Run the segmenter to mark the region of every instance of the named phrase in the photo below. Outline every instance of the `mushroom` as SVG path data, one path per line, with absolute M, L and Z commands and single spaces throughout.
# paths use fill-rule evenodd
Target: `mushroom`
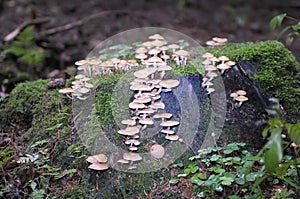
M 148 38 L 152 40 L 164 40 L 165 38 L 159 34 L 152 34 L 154 35 L 150 35 Z
M 135 58 L 140 59 L 143 64 L 144 60 L 148 57 L 147 56 L 146 54 L 137 54 L 136 53 Z
M 171 44 L 167 46 L 169 47 L 167 48 L 172 49 L 173 54 L 177 48 L 178 49 L 181 47 L 179 45 L 175 44 Z
M 133 162 L 142 160 L 142 158 L 138 153 L 128 152 L 123 154 L 123 159 L 127 160 L 131 162 L 129 168 L 127 169 L 133 169 L 131 168 L 133 163 Z M 135 166 L 132 167 L 136 168 Z
M 149 51 L 145 48 L 143 47 L 139 47 L 141 48 L 136 49 L 135 53 L 138 54 L 144 54 L 148 52 Z
M 128 136 L 132 136 L 138 133 L 139 133 L 140 129 L 136 126 L 131 126 L 133 127 L 127 127 L 126 129 L 122 129 L 118 131 L 119 134 Z
M 178 121 L 170 120 L 169 121 L 165 121 L 161 122 L 160 126 L 164 127 L 168 127 L 167 128 L 169 131 L 171 127 L 179 125 L 179 122 Z
M 216 66 L 216 67 L 221 70 L 221 75 L 224 74 L 225 70 L 230 68 L 230 66 L 226 64 L 223 63 Z
M 154 102 L 152 105 L 151 103 L 149 107 L 153 109 L 164 109 L 165 107 L 164 103 L 162 102 Z
M 98 170 L 107 170 L 109 168 L 107 164 L 105 163 L 94 163 L 89 166 L 88 167 L 89 169 Z
M 66 94 L 67 97 L 71 99 L 72 99 L 72 94 L 74 91 L 74 89 L 72 88 L 62 88 L 64 89 L 60 89 L 59 92 L 59 93 Z
M 219 45 L 225 45 L 227 43 L 228 39 L 227 38 L 213 37 L 212 40 L 214 41 Z
M 160 72 L 160 80 L 162 80 L 165 74 L 165 71 L 169 71 L 172 70 L 172 67 L 165 65 L 166 66 L 161 66 L 157 68 L 157 71 Z
M 211 46 L 213 48 L 219 44 L 213 40 L 208 40 L 206 43 L 206 45 Z
M 149 50 L 148 53 L 149 55 L 156 56 L 161 52 L 161 50 L 155 49 L 156 48 Z
M 213 88 L 207 88 L 206 90 L 208 94 L 210 94 L 216 90 Z
M 230 59 L 228 57 L 224 56 L 220 56 L 218 59 L 223 62 L 221 63 L 224 64 L 226 60 L 227 61 Z
M 132 119 L 128 119 L 126 120 L 122 120 L 121 123 L 125 125 L 127 125 L 127 127 L 136 125 L 136 121 Z
M 210 78 L 206 81 L 211 81 L 212 80 L 219 75 L 216 74 L 218 73 L 212 72 L 210 72 L 205 75 L 208 77 Z
M 172 115 L 171 113 L 160 113 L 156 114 L 152 117 L 156 119 L 159 118 L 163 119 L 162 120 L 162 122 L 166 120 L 164 119 L 169 119 L 173 116 Z
M 155 144 L 151 146 L 150 149 L 150 154 L 153 158 L 158 159 L 164 158 L 163 157 L 165 153 L 164 147 L 163 146 L 158 144 Z
M 179 59 L 180 57 L 179 62 L 183 68 L 185 67 L 187 60 L 187 59 L 190 55 L 191 54 L 187 51 L 183 50 L 179 50 L 174 52 L 174 56 L 177 57 L 178 55 Z
M 168 129 L 163 129 L 159 132 L 164 133 L 168 135 L 171 135 L 176 133 L 172 130 Z
M 106 165 L 107 160 L 107 156 L 104 154 L 96 154 L 98 155 L 90 156 L 88 157 L 87 160 L 89 163 L 92 163 L 88 168 L 95 170 L 105 170 L 109 168 L 107 164 Z
M 179 139 L 179 136 L 177 135 L 166 135 L 165 138 L 166 139 L 171 141 L 175 141 Z
M 167 80 L 163 80 L 158 84 L 163 87 L 171 89 L 170 88 L 178 87 L 176 86 L 178 86 L 180 82 L 178 80 L 174 80 L 171 79 Z
M 243 90 L 239 90 L 235 92 L 237 93 L 235 94 L 243 96 L 247 94 L 247 92 Z
M 244 102 L 248 100 L 248 97 L 241 95 L 238 96 L 234 99 L 240 103 L 236 104 L 236 107 L 240 107 L 242 104 Z

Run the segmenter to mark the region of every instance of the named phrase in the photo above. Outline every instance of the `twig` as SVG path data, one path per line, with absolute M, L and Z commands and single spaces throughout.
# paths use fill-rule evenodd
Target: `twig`
M 28 21 L 26 21 L 21 24 L 14 30 L 10 33 L 4 37 L 3 41 L 5 42 L 9 42 L 13 40 L 18 36 L 20 32 L 28 26 L 36 24 L 40 24 L 49 22 L 50 20 L 50 18 L 43 18 L 39 19 L 35 19 Z
M 128 13 L 128 10 L 112 10 L 108 11 L 105 11 L 88 16 L 80 20 L 77 20 L 73 22 L 60 26 L 43 31 L 38 34 L 38 37 L 42 37 L 55 34 L 61 32 L 67 31 L 76 27 L 81 26 L 90 21 L 97 18 L 101 17 L 105 15 L 114 14 L 124 14 Z

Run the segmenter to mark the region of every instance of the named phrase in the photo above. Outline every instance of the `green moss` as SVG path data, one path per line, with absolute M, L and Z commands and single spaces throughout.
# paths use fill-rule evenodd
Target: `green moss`
M 225 46 L 209 50 L 214 53 L 215 56 L 219 56 L 223 55 L 227 56 L 232 60 L 238 63 L 244 60 L 250 61 L 256 68 L 259 73 L 252 78 L 259 84 L 269 97 L 274 97 L 279 98 L 285 109 L 290 113 L 298 113 L 300 110 L 300 91 L 299 87 L 300 85 L 299 66 L 294 56 L 286 49 L 282 43 L 275 41 L 267 41 L 263 42 L 250 42 L 238 44 L 229 44 Z
M 64 199 L 84 199 L 88 198 L 86 194 L 78 187 L 75 187 L 67 191 L 63 194 L 61 198 Z

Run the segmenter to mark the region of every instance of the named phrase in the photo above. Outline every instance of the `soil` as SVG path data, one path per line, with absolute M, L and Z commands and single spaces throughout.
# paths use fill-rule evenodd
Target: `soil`
M 297 19 L 300 19 L 300 2 L 296 0 L 284 1 L 270 1 L 266 0 L 246 2 L 239 0 L 222 1 L 218 0 L 212 1 L 180 0 L 175 1 L 167 0 L 141 0 L 137 1 L 129 0 L 119 1 L 121 0 L 99 1 L 94 0 L 88 1 L 82 1 L 78 0 L 70 1 L 60 1 L 56 0 L 50 1 L 43 0 L 39 1 L 10 0 L 8 1 L 0 1 L 0 38 L 3 38 L 22 23 L 31 19 L 49 18 L 51 21 L 35 26 L 35 33 L 38 34 L 45 30 L 74 22 L 93 14 L 108 10 L 125 10 L 127 13 L 119 14 L 108 14 L 89 21 L 78 27 L 42 38 L 36 41 L 38 45 L 46 51 L 47 56 L 43 63 L 34 71 L 30 71 L 32 77 L 19 80 L 14 83 L 28 79 L 47 78 L 59 75 L 58 71 L 64 70 L 68 66 L 73 66 L 74 61 L 84 58 L 94 47 L 102 41 L 115 34 L 133 28 L 150 26 L 170 28 L 183 33 L 191 37 L 197 41 L 202 45 L 213 36 L 227 37 L 230 42 L 237 42 L 256 41 L 276 39 L 276 34 L 280 31 L 272 32 L 269 25 L 271 18 L 281 13 L 285 13 Z M 293 44 L 287 47 L 300 61 L 300 40 L 298 37 Z M 9 78 L 9 74 L 3 73 L 4 67 L 9 67 L 7 63 L 2 63 L 1 72 L 7 77 L 1 77 L 1 85 L 4 78 Z M 18 66 L 18 71 L 27 71 L 27 66 Z M 285 20 L 284 25 L 291 23 L 293 21 Z M 280 39 L 284 43 L 284 37 Z M 7 92 L 12 89 L 8 87 Z

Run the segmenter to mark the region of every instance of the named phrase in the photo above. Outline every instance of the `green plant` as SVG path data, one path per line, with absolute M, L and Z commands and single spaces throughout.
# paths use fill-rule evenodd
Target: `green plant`
M 285 20 L 283 19 L 288 19 L 295 22 L 295 24 L 287 26 L 280 31 L 277 37 L 277 39 L 281 38 L 284 34 L 287 34 L 286 38 L 286 42 L 289 44 L 291 44 L 294 40 L 295 37 L 300 37 L 300 20 L 299 20 L 287 15 L 288 14 L 284 13 L 276 16 L 271 19 L 270 24 L 271 28 L 273 31 L 277 28 L 281 27 L 282 23 Z
M 17 57 L 19 62 L 22 63 L 32 66 L 36 66 L 42 62 L 44 55 L 44 51 L 40 48 L 38 48 L 35 44 L 35 40 L 33 34 L 33 30 L 34 26 L 27 26 L 29 27 L 25 28 L 11 44 L 6 46 L 6 50 L 3 52 L 14 55 Z

